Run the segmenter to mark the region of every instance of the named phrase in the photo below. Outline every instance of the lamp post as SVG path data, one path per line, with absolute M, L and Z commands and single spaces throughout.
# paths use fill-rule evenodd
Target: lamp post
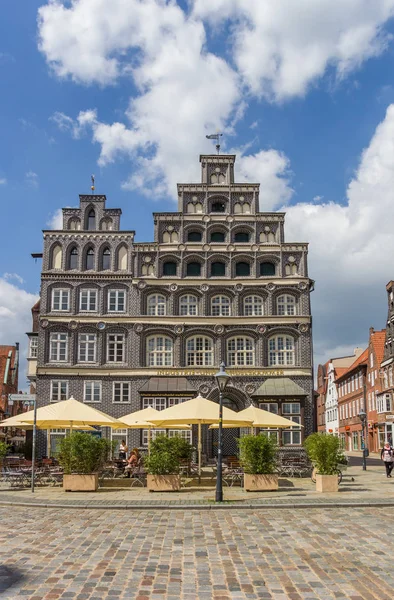
M 222 431 L 223 409 L 223 393 L 231 376 L 225 372 L 225 363 L 222 362 L 218 371 L 215 375 L 216 382 L 219 390 L 219 417 L 218 440 L 218 457 L 217 468 L 216 491 L 215 502 L 223 502 L 222 471 Z
M 359 415 L 358 415 L 361 421 L 362 428 L 361 443 L 363 454 L 363 469 L 365 472 L 366 468 L 366 458 L 368 454 L 368 451 L 366 447 L 365 440 L 365 427 L 366 423 L 367 415 L 365 411 L 360 411 Z
M 34 493 L 35 475 L 35 467 L 36 433 L 37 408 L 36 400 L 34 398 L 29 400 L 23 401 L 25 407 L 34 407 L 33 428 L 32 451 L 32 465 L 31 486 L 31 492 Z

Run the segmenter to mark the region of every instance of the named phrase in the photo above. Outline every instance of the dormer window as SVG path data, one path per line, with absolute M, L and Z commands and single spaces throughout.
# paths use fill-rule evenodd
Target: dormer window
M 226 203 L 223 201 L 214 201 L 212 205 L 212 212 L 220 213 L 224 213 L 226 209 Z

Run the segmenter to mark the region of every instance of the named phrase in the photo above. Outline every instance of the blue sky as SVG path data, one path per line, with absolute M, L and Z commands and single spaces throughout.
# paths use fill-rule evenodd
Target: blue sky
M 95 173 L 98 193 L 106 193 L 108 205 L 123 209 L 122 227 L 136 230 L 138 241 L 153 239 L 152 211 L 175 210 L 175 182 L 199 178 L 198 154 L 211 151 L 205 134 L 223 129 L 223 151 L 237 152 L 238 178 L 260 181 L 262 190 L 261 210 L 288 210 L 288 240 L 310 241 L 310 275 L 317 281 L 313 299 L 316 361 L 348 351 L 367 340 L 369 326 L 384 327 L 386 312 L 385 283 L 393 277 L 391 256 L 394 245 L 392 230 L 394 175 L 394 116 L 389 108 L 394 101 L 393 63 L 394 59 L 394 0 L 349 0 L 345 10 L 343 1 L 281 0 L 198 0 L 178 3 L 153 0 L 51 2 L 31 0 L 25 4 L 4 0 L 0 28 L 0 129 L 0 196 L 2 220 L 0 286 L 0 344 L 23 339 L 23 332 L 29 329 L 29 307 L 39 290 L 40 261 L 35 264 L 29 253 L 42 251 L 41 230 L 53 226 L 60 207 L 77 205 L 79 193 L 89 193 L 91 173 Z

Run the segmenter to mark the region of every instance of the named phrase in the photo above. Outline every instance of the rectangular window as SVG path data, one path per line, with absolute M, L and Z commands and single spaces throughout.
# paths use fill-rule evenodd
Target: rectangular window
M 101 402 L 101 382 L 97 381 L 84 381 L 84 402 L 88 403 L 93 402 Z
M 127 445 L 128 434 L 128 430 L 126 429 L 121 428 L 117 429 L 111 429 L 113 428 L 110 429 L 111 435 L 111 441 L 116 442 L 116 445 L 114 449 L 113 447 L 113 457 L 114 457 L 118 458 L 119 454 L 119 448 L 122 441 L 123 440 L 125 440 Z
M 192 442 L 192 430 L 170 430 L 172 429 L 168 430 L 168 437 L 174 437 L 178 436 L 184 439 L 191 444 Z
M 164 429 L 152 429 L 151 432 L 151 440 L 153 440 L 160 436 L 166 436 L 166 430 Z M 149 433 L 147 429 L 143 430 L 142 431 L 142 445 L 144 446 L 148 446 L 148 437 Z
M 107 362 L 120 362 L 118 363 L 124 362 L 124 348 L 125 342 L 123 334 L 108 334 L 107 351 Z
M 354 390 L 354 376 L 352 376 L 351 383 L 351 388 L 353 392 Z
M 282 406 L 282 414 L 283 416 L 287 415 L 296 414 L 300 414 L 300 405 L 299 401 L 294 403 L 283 403 Z
M 80 294 L 80 311 L 93 312 L 97 311 L 97 290 L 93 289 L 83 289 Z
M 68 357 L 68 335 L 65 333 L 50 333 L 50 362 L 66 362 Z
M 166 398 L 164 397 L 145 397 L 142 401 L 142 408 L 144 409 L 148 407 L 152 407 L 156 409 L 157 410 L 163 410 L 167 407 L 166 402 Z
M 79 334 L 78 361 L 81 362 L 96 362 L 96 358 L 97 342 L 96 334 Z
M 345 407 L 345 418 L 348 419 L 348 404 L 346 404 Z
M 50 393 L 50 402 L 56 402 L 66 400 L 68 399 L 68 381 L 60 380 L 51 380 Z
M 38 346 L 38 337 L 33 337 L 29 338 L 29 358 L 37 358 Z
M 301 445 L 301 428 L 294 428 L 290 430 L 284 430 L 282 434 L 282 439 L 283 445 Z M 290 418 L 293 421 L 300 424 L 301 422 L 301 417 L 292 415 Z
M 70 290 L 68 289 L 54 289 L 52 292 L 52 311 L 69 311 L 69 306 Z
M 352 443 L 353 449 L 354 451 L 359 450 L 359 436 L 357 431 L 353 431 L 352 434 Z
M 374 364 L 374 359 L 372 351 L 370 354 L 370 368 L 373 368 Z
M 358 398 L 356 401 L 356 415 L 359 415 L 360 411 L 359 400 Z
M 172 397 L 174 398 L 168 398 L 168 407 L 170 407 L 184 402 L 190 399 L 191 398 Z
M 108 293 L 108 312 L 125 312 L 125 302 L 126 294 L 124 290 L 110 290 Z
M 275 414 L 278 414 L 278 403 L 274 403 L 270 402 L 268 403 L 259 403 L 259 408 L 266 411 L 271 412 Z
M 353 410 L 353 417 L 357 416 L 356 415 L 356 404 L 355 399 L 352 404 Z
M 130 403 L 130 382 L 114 382 L 113 387 L 113 403 Z

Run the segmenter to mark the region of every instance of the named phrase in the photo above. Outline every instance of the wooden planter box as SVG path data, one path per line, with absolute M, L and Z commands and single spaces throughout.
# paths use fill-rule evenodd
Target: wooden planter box
M 334 492 L 338 492 L 338 475 L 326 475 L 316 474 L 316 491 L 322 493 Z
M 250 474 L 244 473 L 244 489 L 247 491 L 274 491 L 278 490 L 278 476 L 274 474 Z
M 150 492 L 154 492 L 179 491 L 181 486 L 180 476 L 176 474 L 172 475 L 153 475 L 147 474 L 147 487 Z
M 92 474 L 72 474 L 63 476 L 63 487 L 64 491 L 92 492 L 98 491 L 98 473 L 94 473 Z

